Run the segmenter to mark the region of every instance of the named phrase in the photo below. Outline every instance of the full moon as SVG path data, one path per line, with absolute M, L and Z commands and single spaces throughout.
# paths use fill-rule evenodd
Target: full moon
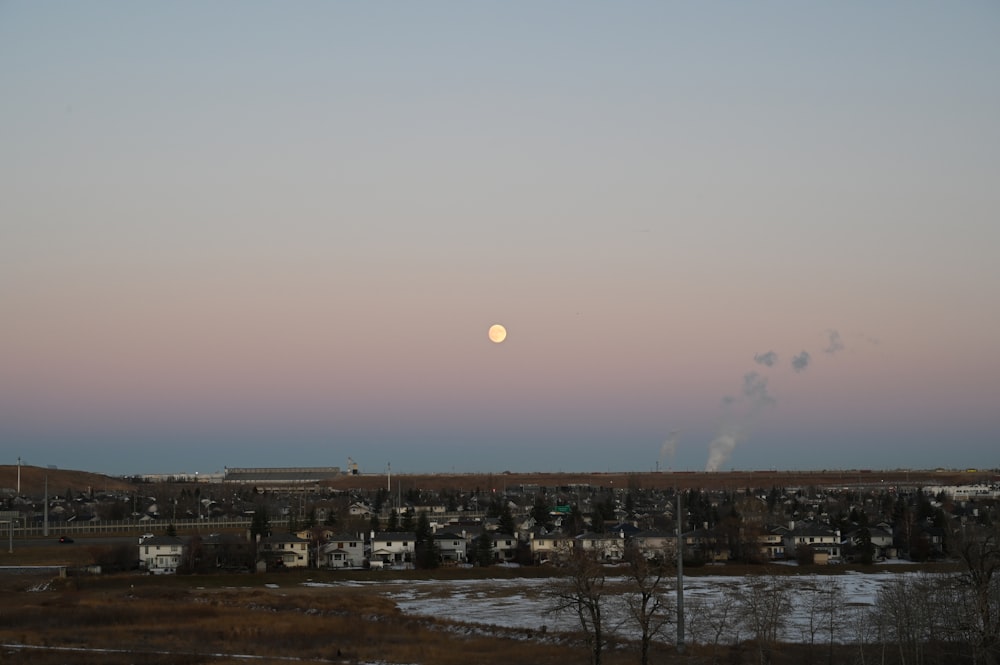
M 507 335 L 507 332 L 504 326 L 499 324 L 494 324 L 489 329 L 488 336 L 491 341 L 498 344 L 504 341 Z

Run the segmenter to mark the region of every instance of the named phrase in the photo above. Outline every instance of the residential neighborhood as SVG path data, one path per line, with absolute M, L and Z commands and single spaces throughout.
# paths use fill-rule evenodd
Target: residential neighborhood
M 949 531 L 958 525 L 989 521 L 995 514 L 995 484 L 961 487 L 883 486 L 835 487 L 810 486 L 672 491 L 631 486 L 511 484 L 500 491 L 410 488 L 405 491 L 295 491 L 287 472 L 263 490 L 247 482 L 250 470 L 242 470 L 241 484 L 217 486 L 192 483 L 151 483 L 138 486 L 149 493 L 94 492 L 54 494 L 41 502 L 35 497 L 5 493 L 0 516 L 37 534 L 43 522 L 53 534 L 85 533 L 88 528 L 141 527 L 135 566 L 154 575 L 213 570 L 256 571 L 305 568 L 395 570 L 444 566 L 558 565 L 569 556 L 583 555 L 605 564 L 620 564 L 631 549 L 651 561 L 676 561 L 679 546 L 686 566 L 793 561 L 803 565 L 834 565 L 896 559 L 931 561 L 949 557 Z

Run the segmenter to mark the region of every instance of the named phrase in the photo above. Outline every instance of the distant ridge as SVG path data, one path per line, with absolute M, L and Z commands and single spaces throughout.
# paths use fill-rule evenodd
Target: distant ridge
M 69 489 L 74 492 L 101 491 L 133 491 L 136 485 L 126 479 L 91 472 L 72 470 L 54 469 L 22 464 L 20 468 L 20 485 L 22 494 L 38 496 L 43 494 L 47 477 L 49 495 L 62 495 Z M 18 465 L 0 465 L 0 489 L 17 489 Z

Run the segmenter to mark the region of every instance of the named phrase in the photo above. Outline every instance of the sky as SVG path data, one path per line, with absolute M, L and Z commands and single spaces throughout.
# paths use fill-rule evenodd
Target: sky
M 994 2 L 425 2 L 7 2 L 0 10 L 0 464 L 28 463 L 116 474 L 218 472 L 227 467 L 345 466 L 350 456 L 363 472 L 596 471 L 997 467 L 1000 434 L 1000 5 Z M 495 322 L 509 331 L 500 345 L 486 337 Z

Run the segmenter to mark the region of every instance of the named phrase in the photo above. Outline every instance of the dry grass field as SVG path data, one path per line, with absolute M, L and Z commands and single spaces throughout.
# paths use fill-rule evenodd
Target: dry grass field
M 0 665 L 175 663 L 320 663 L 440 665 L 511 665 L 564 665 L 589 662 L 589 655 L 579 635 L 468 624 L 459 617 L 419 617 L 403 614 L 378 584 L 336 584 L 353 579 L 393 582 L 397 591 L 399 577 L 427 580 L 461 576 L 551 576 L 550 568 L 375 572 L 308 571 L 255 575 L 168 576 L 126 575 L 53 578 L 51 574 L 0 574 Z M 656 647 L 652 662 L 701 663 L 754 661 L 754 645 L 746 643 L 718 650 L 691 644 L 682 656 L 667 646 Z M 638 645 L 618 640 L 604 653 L 604 665 L 638 663 Z M 814 655 L 801 645 L 784 645 L 774 657 L 775 665 L 807 662 Z M 855 655 L 845 646 L 829 662 L 849 662 Z M 727 568 L 727 572 L 738 574 L 748 571 Z
M 154 577 L 144 576 L 87 577 L 58 579 L 37 575 L 0 576 L 0 663 L 83 663 L 243 663 L 247 662 L 362 663 L 523 663 L 554 664 L 568 661 L 585 662 L 588 654 L 563 640 L 536 633 L 498 629 L 474 629 L 450 620 L 404 617 L 390 601 L 372 590 L 351 587 L 319 588 L 300 586 L 304 578 L 295 575 L 265 576 Z

